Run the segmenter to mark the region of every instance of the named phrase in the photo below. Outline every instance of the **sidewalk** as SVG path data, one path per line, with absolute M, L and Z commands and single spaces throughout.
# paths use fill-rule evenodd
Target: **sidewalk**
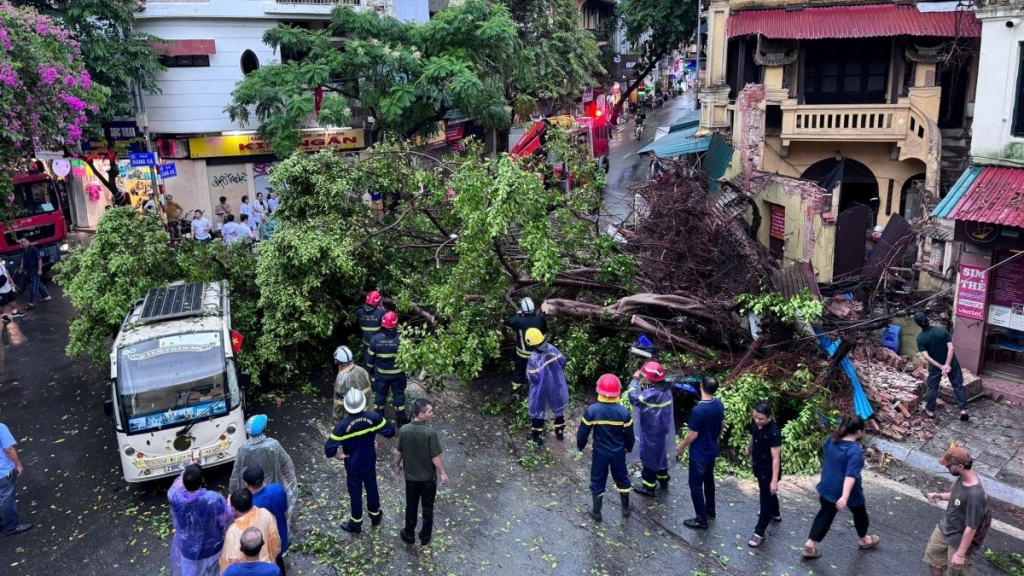
M 949 406 L 939 409 L 937 427 L 934 433 L 909 435 L 900 443 L 872 435 L 866 436 L 866 443 L 871 445 L 914 468 L 947 479 L 948 471 L 937 464 L 937 459 L 953 442 L 967 449 L 974 458 L 974 470 L 982 475 L 987 495 L 1024 509 L 1024 411 L 1018 406 L 1012 406 L 985 397 L 970 404 L 971 422 L 960 422 L 956 410 Z

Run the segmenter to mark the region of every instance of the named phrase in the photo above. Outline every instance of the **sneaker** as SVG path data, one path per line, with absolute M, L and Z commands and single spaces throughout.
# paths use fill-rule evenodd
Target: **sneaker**
M 400 539 L 409 544 L 414 544 L 415 540 L 414 536 L 410 533 L 408 533 L 404 528 L 399 531 Z
M 969 420 L 969 414 L 965 411 L 966 412 L 961 412 L 960 417 L 960 421 L 964 422 L 968 422 Z
M 21 524 L 17 525 L 15 529 L 9 532 L 4 532 L 4 536 L 13 536 L 27 531 L 33 528 L 33 524 L 29 523 Z
M 559 428 L 555 430 L 556 439 L 559 441 L 564 441 L 564 428 Z
M 21 318 L 26 316 L 25 314 L 19 311 L 15 310 L 14 312 L 13 310 L 12 317 L 15 318 Z
M 2 321 L 5 325 L 10 323 L 13 319 L 6 315 L 3 315 L 2 317 Z
M 49 296 L 48 296 L 43 299 L 45 301 L 51 301 L 51 297 Z
M 695 518 L 687 519 L 683 522 L 685 526 L 694 529 L 705 530 L 709 528 L 708 522 L 702 522 Z

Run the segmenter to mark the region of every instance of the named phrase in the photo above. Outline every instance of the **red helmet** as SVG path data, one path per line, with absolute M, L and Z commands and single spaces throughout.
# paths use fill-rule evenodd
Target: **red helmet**
M 386 329 L 393 329 L 397 327 L 398 323 L 398 317 L 396 313 L 392 311 L 387 311 L 384 315 L 381 321 L 381 326 Z
M 376 306 L 380 304 L 382 297 L 379 291 L 374 290 L 368 293 L 365 301 L 367 305 Z
M 662 382 L 665 378 L 665 371 L 660 363 L 651 361 L 644 364 L 640 371 L 642 375 L 652 382 Z
M 598 394 L 608 397 L 618 397 L 621 393 L 621 384 L 619 378 L 612 374 L 605 374 L 600 377 L 598 381 L 596 390 Z

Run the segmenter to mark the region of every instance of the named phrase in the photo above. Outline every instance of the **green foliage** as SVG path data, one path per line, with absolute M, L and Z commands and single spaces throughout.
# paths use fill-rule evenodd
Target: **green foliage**
M 780 293 L 767 291 L 758 295 L 742 294 L 736 297 L 736 301 L 740 306 L 741 312 L 745 314 L 751 312 L 759 316 L 771 316 L 785 323 L 792 323 L 799 320 L 809 325 L 817 323 L 824 314 L 824 304 L 812 295 L 808 289 L 804 288 L 800 293 L 789 299 L 784 298 Z
M 579 96 L 584 87 L 595 85 L 594 75 L 605 73 L 598 58 L 599 50 L 593 34 L 579 26 L 579 10 L 575 0 L 503 0 L 516 24 L 518 40 L 511 82 L 514 102 L 523 104 L 514 108 L 518 114 L 530 114 L 536 99 L 544 100 L 552 110 L 563 107 Z
M 137 300 L 144 297 L 150 289 L 178 280 L 209 282 L 228 279 L 231 292 L 233 328 L 255 342 L 260 330 L 257 290 L 252 272 L 255 260 L 246 246 L 232 246 L 230 250 L 220 243 L 206 244 L 184 241 L 175 249 L 167 247 L 169 236 L 157 218 L 139 214 L 130 208 L 122 207 L 106 211 L 101 218 L 91 244 L 73 251 L 69 258 L 55 266 L 55 278 L 77 310 L 70 323 L 70 337 L 66 352 L 70 357 L 86 353 L 100 366 L 109 362 L 111 340 L 117 333 L 123 320 Z M 237 359 L 243 368 L 249 368 L 254 360 L 246 345 Z
M 264 42 L 282 53 L 302 57 L 292 61 L 265 65 L 239 82 L 233 93 L 233 102 L 224 110 L 243 127 L 255 119 L 260 137 L 268 139 L 277 155 L 289 155 L 300 142 L 299 125 L 314 112 L 315 91 L 322 90 L 324 95 L 319 116 L 320 124 L 345 126 L 350 120 L 350 101 L 371 110 L 378 129 L 386 133 L 410 136 L 418 132 L 431 132 L 447 112 L 458 111 L 489 128 L 505 128 L 511 123 L 504 81 L 515 72 L 517 42 L 515 25 L 503 5 L 471 0 L 444 9 L 425 24 L 402 22 L 372 10 L 357 12 L 346 6 L 335 7 L 327 30 L 309 31 L 283 24 L 264 33 Z M 340 47 L 334 45 L 332 38 L 346 39 Z
M 567 268 L 602 262 L 589 246 L 593 227 L 578 217 L 594 204 L 604 181 L 599 169 L 557 132 L 550 142 L 584 184 L 567 193 L 545 186 L 539 176 L 509 157 L 481 159 L 471 152 L 442 164 L 396 145 L 382 144 L 364 160 L 354 161 L 327 153 L 292 156 L 277 168 L 271 178 L 282 199 L 275 236 L 261 244 L 257 271 L 263 331 L 257 347 L 261 366 L 274 372 L 276 379 L 287 380 L 325 365 L 327 354 L 354 324 L 354 311 L 366 290 L 379 289 L 397 305 L 403 342 L 398 361 L 412 375 L 424 370 L 435 376 L 453 375 L 465 383 L 477 376 L 489 360 L 497 358 L 502 340 L 501 322 L 508 314 L 506 295 L 516 282 L 544 286 Z M 380 192 L 394 209 L 381 213 L 360 200 L 366 191 Z M 427 323 L 418 311 L 424 311 L 435 320 Z
M 541 466 L 548 466 L 553 462 L 553 458 L 549 448 L 543 447 L 539 447 L 532 441 L 525 442 L 524 453 L 519 457 L 518 461 L 523 468 L 531 471 Z
M 628 351 L 632 338 L 630 333 L 599 333 L 589 323 L 573 323 L 564 328 L 559 325 L 554 327 L 550 339 L 566 358 L 565 375 L 570 388 L 573 392 L 592 395 L 598 378 L 604 373 L 614 373 L 624 380 L 624 387 L 628 382 L 627 366 L 630 360 Z
M 743 456 L 749 437 L 748 429 L 754 404 L 760 401 L 768 402 L 777 418 L 781 409 L 796 410 L 796 416 L 780 424 L 783 439 L 782 448 L 782 466 L 785 474 L 812 474 L 821 469 L 821 447 L 830 430 L 822 426 L 821 417 L 825 409 L 827 393 L 821 389 L 801 403 L 795 404 L 778 391 L 785 390 L 794 392 L 808 389 L 813 383 L 813 377 L 805 370 L 796 372 L 792 381 L 784 383 L 766 380 L 754 374 L 745 374 L 736 379 L 720 396 L 725 406 L 726 421 L 725 444 L 732 459 L 747 464 L 748 460 Z
M 984 554 L 986 558 L 1008 574 L 1012 576 L 1024 576 L 1024 555 L 1015 552 L 1007 554 L 1000 553 L 987 548 Z

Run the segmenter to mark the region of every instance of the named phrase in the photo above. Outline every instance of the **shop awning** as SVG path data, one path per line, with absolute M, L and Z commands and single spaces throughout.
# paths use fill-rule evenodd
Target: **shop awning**
M 707 151 L 711 143 L 711 137 L 693 138 L 698 128 L 693 128 L 681 130 L 667 134 L 638 151 L 638 155 L 652 152 L 660 158 L 669 158 L 687 154 Z
M 214 39 L 192 39 L 188 40 L 168 40 L 166 43 L 154 42 L 149 43 L 154 49 L 154 53 L 158 56 L 185 56 L 212 55 L 216 54 L 216 45 Z
M 742 11 L 731 14 L 727 20 L 728 37 L 732 37 L 760 34 L 773 39 L 808 39 L 890 37 L 895 36 L 980 37 L 981 29 L 980 23 L 971 11 L 923 12 L 912 6 L 887 5 L 877 5 L 814 7 L 791 11 L 786 9 Z
M 1015 168 L 992 166 L 971 166 L 960 178 L 932 214 L 937 217 L 952 219 L 1005 225 L 1024 228 L 1024 168 Z

